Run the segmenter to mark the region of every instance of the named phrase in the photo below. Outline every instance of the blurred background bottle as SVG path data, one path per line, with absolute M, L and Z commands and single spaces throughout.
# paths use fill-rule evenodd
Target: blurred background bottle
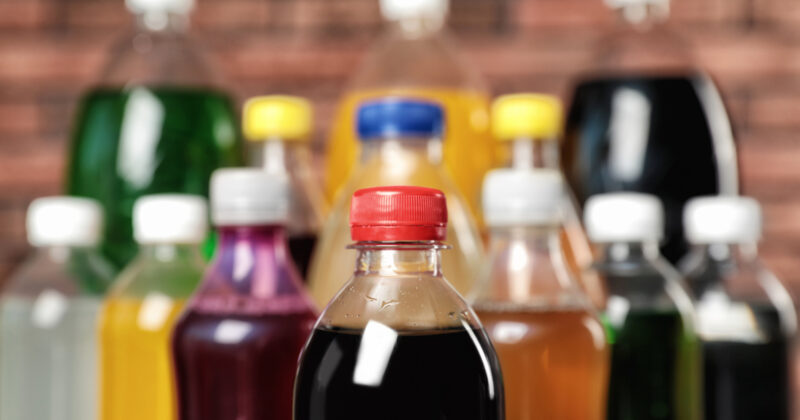
M 606 283 L 608 299 L 603 315 L 611 348 L 611 365 L 607 416 L 607 420 L 697 420 L 702 418 L 701 362 L 691 298 L 678 273 L 659 253 L 658 243 L 663 237 L 663 210 L 656 196 L 635 193 L 612 193 L 591 197 L 586 203 L 585 222 L 589 239 L 601 246 L 601 254 L 594 268 Z
M 443 253 L 442 265 L 454 287 L 463 294 L 470 292 L 474 286 L 483 258 L 482 242 L 468 207 L 442 165 L 442 145 L 441 134 L 445 131 L 443 109 L 439 105 L 414 99 L 387 97 L 359 104 L 357 123 L 361 144 L 360 159 L 338 197 L 326 222 L 312 260 L 309 275 L 309 289 L 318 307 L 324 308 L 349 277 L 356 262 L 356 251 L 345 248 L 351 243 L 348 219 L 351 195 L 358 189 L 376 186 L 409 185 L 429 187 L 444 191 L 447 199 L 448 213 L 447 238 L 453 249 Z
M 34 200 L 29 207 L 27 218 L 28 241 L 36 250 L 9 280 L 0 299 L 0 417 L 4 420 L 96 420 L 97 394 L 97 361 L 96 321 L 103 294 L 112 281 L 114 270 L 96 251 L 102 232 L 102 212 L 98 204 L 90 200 L 66 197 L 47 197 Z
M 661 200 L 665 209 L 665 240 L 662 245 L 663 256 L 674 263 L 689 250 L 683 236 L 682 213 L 684 204 L 692 197 L 719 194 L 736 194 L 738 189 L 737 157 L 730 125 L 724 105 L 713 82 L 691 59 L 690 46 L 668 30 L 664 23 L 669 16 L 669 0 L 606 0 L 607 4 L 617 12 L 620 24 L 598 44 L 596 57 L 587 72 L 577 80 L 567 121 L 564 155 L 565 172 L 581 204 L 593 194 L 618 191 L 633 191 L 653 194 Z
M 521 170 L 536 169 L 555 170 L 562 177 L 559 140 L 562 134 L 563 108 L 560 100 L 556 96 L 537 94 L 515 94 L 498 97 L 492 104 L 491 119 L 493 134 L 500 143 L 498 153 L 502 166 Z M 603 287 L 597 276 L 585 269 L 593 263 L 593 254 L 581 222 L 581 218 L 574 195 L 564 181 L 561 209 L 562 214 L 559 226 L 564 256 L 569 269 L 589 295 L 595 307 L 600 308 L 604 305 Z
M 175 413 L 173 369 L 169 343 L 175 322 L 185 303 L 201 279 L 204 267 L 200 245 L 206 237 L 208 221 L 205 199 L 199 196 L 170 194 L 143 196 L 134 205 L 134 235 L 140 247 L 138 255 L 121 273 L 106 298 L 100 315 L 101 393 L 101 420 L 174 420 Z
M 285 174 L 270 173 L 255 169 L 221 169 L 213 174 L 211 187 L 212 219 L 219 233 L 220 243 L 213 264 L 209 267 L 202 284 L 175 327 L 172 346 L 175 365 L 179 420 L 258 420 L 270 418 L 288 420 L 292 419 L 292 399 L 297 362 L 301 351 L 316 320 L 316 315 L 289 254 L 285 224 L 290 211 L 289 182 Z
M 796 315 L 791 298 L 781 282 L 760 263 L 757 247 L 762 231 L 761 207 L 754 199 L 745 197 L 705 197 L 693 199 L 688 203 L 685 213 L 686 237 L 695 247 L 682 263 L 682 269 L 697 300 L 698 332 L 703 344 L 705 411 L 705 420 L 730 420 L 764 418 L 779 420 L 790 418 L 791 341 L 796 330 Z
M 503 386 L 497 357 L 478 319 L 470 307 L 445 278 L 454 274 L 442 266 L 442 251 L 445 247 L 448 206 L 442 192 L 434 189 L 408 186 L 391 186 L 357 190 L 353 196 L 350 217 L 353 246 L 358 256 L 339 292 L 322 313 L 301 356 L 295 389 L 294 419 L 301 420 L 446 419 L 473 420 L 504 420 Z
M 564 200 L 563 177 L 558 171 L 549 169 L 497 169 L 489 172 L 483 188 L 484 215 L 490 234 L 488 269 L 484 273 L 474 307 L 493 343 L 501 363 L 505 388 L 506 418 L 518 420 L 553 419 L 568 420 L 604 420 L 608 373 L 608 347 L 603 326 L 589 300 L 566 265 L 560 234 Z
M 481 182 L 485 173 L 493 166 L 495 145 L 489 133 L 489 99 L 486 87 L 473 66 L 461 56 L 444 27 L 449 7 L 449 0 L 380 0 L 381 13 L 389 26 L 375 43 L 356 72 L 338 106 L 328 144 L 327 154 L 326 193 L 331 202 L 343 187 L 358 160 L 360 146 L 355 128 L 357 110 L 361 102 L 383 96 L 396 95 L 423 98 L 439 103 L 444 107 L 447 130 L 443 139 L 444 165 L 474 214 L 478 213 Z
M 102 252 L 120 269 L 137 253 L 132 230 L 132 210 L 135 200 L 143 195 L 161 193 L 187 193 L 207 196 L 210 175 L 217 167 L 242 165 L 243 156 L 233 104 L 222 88 L 202 50 L 188 36 L 188 17 L 195 0 L 127 0 L 126 4 L 135 17 L 135 30 L 116 43 L 98 85 L 83 95 L 74 123 L 67 177 L 68 194 L 96 199 L 104 207 L 106 223 Z
M 287 176 L 289 180 L 290 209 L 287 224 L 288 244 L 293 259 L 304 280 L 318 235 L 328 211 L 328 206 L 312 164 L 312 155 L 309 145 L 313 123 L 313 114 L 311 104 L 303 98 L 287 96 L 263 96 L 250 99 L 244 106 L 243 129 L 248 145 L 251 164 L 262 168 L 270 174 Z

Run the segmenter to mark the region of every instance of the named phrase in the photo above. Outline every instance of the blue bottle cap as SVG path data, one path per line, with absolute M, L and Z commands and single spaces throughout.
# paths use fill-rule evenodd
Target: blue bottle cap
M 413 137 L 439 137 L 443 134 L 444 122 L 444 112 L 441 106 L 434 103 L 416 99 L 397 97 L 387 97 L 363 103 L 359 106 L 357 117 L 357 130 L 359 138 L 363 141 L 382 138 Z

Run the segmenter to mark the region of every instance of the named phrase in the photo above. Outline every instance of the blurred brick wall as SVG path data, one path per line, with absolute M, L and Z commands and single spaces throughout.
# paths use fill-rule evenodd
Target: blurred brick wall
M 800 0 L 673 0 L 672 24 L 696 49 L 696 56 L 717 80 L 731 112 L 739 148 L 744 191 L 763 200 L 768 218 L 764 252 L 774 269 L 800 287 L 800 139 L 795 137 L 800 125 Z M 0 0 L 0 279 L 24 255 L 24 207 L 33 197 L 60 192 L 68 128 L 76 98 L 92 81 L 104 62 L 106 48 L 130 23 L 121 0 Z M 319 111 L 317 145 L 320 149 L 337 95 L 380 25 L 376 0 L 200 0 L 194 19 L 195 33 L 210 47 L 241 96 L 277 92 L 305 95 L 314 100 Z M 593 41 L 613 19 L 600 0 L 453 0 L 451 25 L 468 55 L 488 80 L 495 94 L 528 89 L 564 94 L 570 79 L 587 59 Z

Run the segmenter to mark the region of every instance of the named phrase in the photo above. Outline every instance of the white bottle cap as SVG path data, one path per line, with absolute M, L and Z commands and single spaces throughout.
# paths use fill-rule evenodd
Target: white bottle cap
M 693 244 L 701 244 L 724 243 L 730 244 L 745 243 L 755 243 L 760 240 L 762 233 L 762 215 L 759 203 L 754 198 L 734 196 L 710 196 L 696 198 L 689 201 L 684 208 L 684 219 L 686 239 Z
M 267 172 L 261 169 L 251 168 L 217 169 L 213 174 L 211 180 L 211 192 L 212 214 L 213 223 L 218 226 L 236 225 L 284 224 L 288 217 L 289 207 L 289 181 L 287 175 Z
M 561 175 L 558 171 L 545 169 L 531 170 L 498 169 L 488 172 L 483 184 L 483 205 L 484 215 L 487 225 L 494 227 L 508 226 L 552 225 L 560 222 L 564 194 Z
M 100 242 L 102 230 L 102 210 L 99 204 L 92 200 L 82 198 L 61 196 L 37 198 L 28 207 L 26 220 L 28 241 L 33 246 L 69 246 L 94 247 Z
M 199 244 L 206 238 L 208 221 L 206 200 L 200 196 L 184 194 L 158 194 L 141 197 L 135 202 L 133 212 L 134 237 L 139 244 L 155 244 L 159 243 L 176 244 Z
M 392 21 L 396 21 L 415 18 L 425 18 L 444 19 L 448 13 L 449 5 L 449 0 L 380 0 L 380 10 L 385 20 Z
M 609 193 L 592 196 L 585 202 L 584 221 L 589 239 L 593 242 L 600 243 L 641 242 L 658 242 L 663 236 L 663 208 L 658 198 L 652 195 L 637 193 Z
M 195 0 L 124 0 L 129 11 L 133 13 L 171 13 L 183 15 L 188 15 L 194 8 L 195 4 Z

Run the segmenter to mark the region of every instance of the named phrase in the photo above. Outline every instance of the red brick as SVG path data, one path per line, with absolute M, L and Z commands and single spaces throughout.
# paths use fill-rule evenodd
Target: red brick
M 740 135 L 738 144 L 741 178 L 746 193 L 766 195 L 771 198 L 784 198 L 794 196 L 800 189 L 800 167 L 797 163 L 800 156 L 800 143 L 793 132 L 777 132 L 764 131 L 760 132 L 748 132 Z
M 7 138 L 12 138 L 16 136 L 30 136 L 36 133 L 36 131 L 41 123 L 39 119 L 39 113 L 36 104 L 32 102 L 5 102 L 0 102 L 0 136 Z
M 0 29 L 9 30 L 27 30 L 44 28 L 54 24 L 57 7 L 57 3 L 52 1 L 44 0 L 4 0 L 0 2 Z
M 800 2 L 793 0 L 752 0 L 753 16 L 756 24 L 761 26 L 792 30 L 796 31 L 800 20 Z

